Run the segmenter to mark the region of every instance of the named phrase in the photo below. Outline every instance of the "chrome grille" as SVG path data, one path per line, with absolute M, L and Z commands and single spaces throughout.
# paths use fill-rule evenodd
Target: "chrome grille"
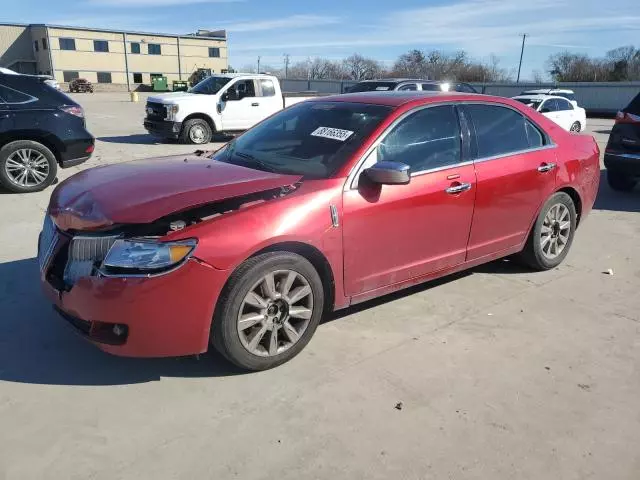
M 112 245 L 120 237 L 117 235 L 109 236 L 75 236 L 70 243 L 68 253 L 68 258 L 63 277 L 65 284 L 73 286 L 79 278 L 92 275 L 94 266 L 99 264 L 103 261 Z
M 58 241 L 58 237 L 55 225 L 51 217 L 47 215 L 44 220 L 43 227 L 39 237 L 38 252 L 38 261 L 41 272 L 47 268 Z

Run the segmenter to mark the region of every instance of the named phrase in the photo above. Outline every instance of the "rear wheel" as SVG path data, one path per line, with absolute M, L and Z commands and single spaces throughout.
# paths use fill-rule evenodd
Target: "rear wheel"
M 576 121 L 571 125 L 570 130 L 571 132 L 578 133 L 582 130 L 580 122 Z
M 521 259 L 534 270 L 548 270 L 556 267 L 564 260 L 568 253 L 572 243 L 577 223 L 577 216 L 574 203 L 570 196 L 563 192 L 558 192 L 549 198 L 543 207 L 530 234 L 524 249 L 521 254 Z
M 241 265 L 232 276 L 220 297 L 212 325 L 211 339 L 215 348 L 233 363 L 245 369 L 256 371 L 272 368 L 288 361 L 298 354 L 311 339 L 321 319 L 324 305 L 324 294 L 322 282 L 315 268 L 302 256 L 288 252 L 271 252 L 251 258 Z
M 635 187 L 636 181 L 635 179 L 626 174 L 610 170 L 607 170 L 607 181 L 609 185 L 613 190 L 626 192 L 631 191 Z
M 40 191 L 52 184 L 56 178 L 57 168 L 57 162 L 53 153 L 46 147 L 38 142 L 27 140 L 20 140 L 6 144 L 0 151 L 0 184 L 10 191 L 18 193 L 26 193 Z
M 202 144 L 210 143 L 213 134 L 212 130 L 207 121 L 197 118 L 188 120 L 183 125 L 180 137 L 181 143 Z

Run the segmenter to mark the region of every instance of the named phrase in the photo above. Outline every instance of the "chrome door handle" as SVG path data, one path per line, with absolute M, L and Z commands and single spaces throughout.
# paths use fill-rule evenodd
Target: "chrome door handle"
M 537 170 L 539 171 L 537 172 L 543 173 L 548 172 L 556 168 L 556 164 L 554 163 L 546 163 L 544 164 L 539 166 Z
M 464 192 L 470 190 L 472 186 L 471 183 L 461 183 L 461 184 L 453 186 L 450 187 L 445 190 L 446 193 L 451 194 L 456 194 Z

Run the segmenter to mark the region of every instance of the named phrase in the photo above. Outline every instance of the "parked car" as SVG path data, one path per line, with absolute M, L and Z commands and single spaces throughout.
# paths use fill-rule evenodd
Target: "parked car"
M 640 180 L 640 93 L 623 109 L 617 113 L 615 123 L 610 134 L 604 157 L 608 183 L 614 190 L 631 191 Z
M 78 78 L 69 82 L 69 91 L 72 93 L 85 93 L 83 92 L 93 93 L 94 89 L 92 83 L 86 79 L 82 78 Z
M 583 108 L 577 107 L 567 99 L 557 96 L 538 94 L 522 95 L 513 97 L 513 99 L 525 104 L 541 113 L 559 125 L 566 130 L 573 132 L 580 132 L 586 128 L 586 112 Z
M 0 185 L 8 190 L 19 193 L 33 192 L 42 190 L 55 182 L 58 165 L 63 168 L 71 167 L 82 163 L 89 159 L 94 149 L 94 139 L 86 129 L 83 108 L 63 93 L 45 84 L 43 79 L 36 76 L 4 74 L 0 72 Z
M 520 95 L 549 95 L 561 97 L 565 98 L 571 102 L 574 106 L 578 106 L 574 91 L 569 89 L 559 89 L 536 89 L 523 91 Z
M 305 100 L 310 97 L 298 96 L 284 96 L 278 79 L 274 76 L 261 74 L 226 74 L 209 76 L 187 92 L 176 92 L 156 95 L 148 98 L 146 106 L 146 116 L 143 127 L 152 135 L 179 140 L 183 143 L 205 144 L 210 142 L 214 133 L 223 134 L 232 134 L 244 131 L 271 115 L 286 107 Z
M 352 93 L 376 91 L 455 91 L 469 93 L 478 93 L 474 87 L 467 83 L 439 81 L 422 80 L 418 79 L 383 79 L 381 80 L 366 80 L 358 83 L 348 88 L 346 93 Z
M 281 111 L 218 150 L 111 165 L 83 171 L 59 184 L 52 195 L 40 238 L 39 257 L 42 284 L 49 298 L 65 318 L 100 349 L 124 356 L 177 356 L 204 353 L 210 343 L 234 363 L 248 370 L 264 370 L 293 358 L 308 342 L 325 313 L 515 253 L 533 269 L 548 270 L 562 263 L 572 244 L 576 228 L 591 210 L 599 185 L 599 149 L 593 137 L 570 135 L 541 114 L 511 99 L 463 94 L 422 95 L 410 92 L 372 95 L 368 93 L 319 98 Z

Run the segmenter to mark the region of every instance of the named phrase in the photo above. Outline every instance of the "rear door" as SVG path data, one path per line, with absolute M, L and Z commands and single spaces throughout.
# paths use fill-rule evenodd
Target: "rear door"
M 377 146 L 370 152 L 343 198 L 344 220 L 343 224 L 345 288 L 347 295 L 356 295 L 460 264 L 464 262 L 473 211 L 475 191 L 475 177 L 474 168 L 465 149 L 455 106 L 447 105 L 419 109 L 403 117 L 382 136 Z M 379 161 L 394 161 L 407 164 L 412 168 L 411 181 L 408 185 L 374 185 L 358 177 L 363 170 Z
M 257 97 L 251 102 L 255 123 L 259 122 L 279 111 L 283 109 L 283 97 L 277 95 L 276 88 L 273 80 L 268 78 L 265 78 L 257 80 Z
M 533 123 L 519 112 L 506 106 L 479 103 L 464 105 L 465 117 L 470 118 L 472 125 L 471 144 L 477 178 L 476 198 L 473 222 L 469 239 L 467 260 L 473 260 L 521 245 L 525 240 L 531 225 L 541 205 L 555 191 L 555 147 L 547 136 Z

